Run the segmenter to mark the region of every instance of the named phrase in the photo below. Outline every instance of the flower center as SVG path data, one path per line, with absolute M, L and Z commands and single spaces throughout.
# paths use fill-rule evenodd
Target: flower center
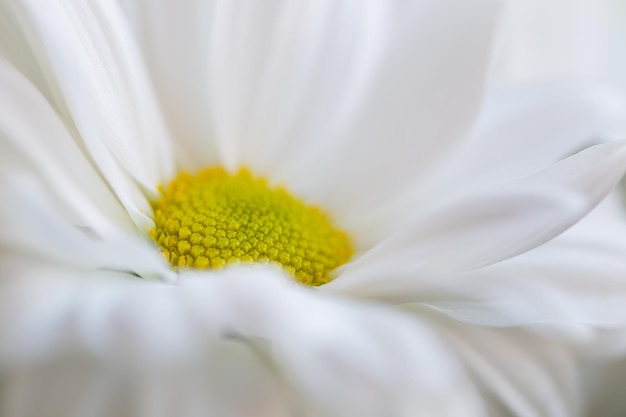
M 222 267 L 228 264 L 240 262 L 271 262 L 278 263 L 299 281 L 311 285 L 320 285 L 330 281 L 329 272 L 347 262 L 353 253 L 350 241 L 346 233 L 334 226 L 327 215 L 317 207 L 306 204 L 294 197 L 284 188 L 270 187 L 264 178 L 255 178 L 246 168 L 232 174 L 220 167 L 212 167 L 193 175 L 181 173 L 165 188 L 161 188 L 161 198 L 151 203 L 155 213 L 155 228 L 149 233 L 173 268 L 190 267 L 201 269 Z

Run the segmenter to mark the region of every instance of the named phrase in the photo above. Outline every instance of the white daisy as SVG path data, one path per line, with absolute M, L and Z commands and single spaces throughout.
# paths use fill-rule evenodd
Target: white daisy
M 4 416 L 227 416 L 231 415 L 428 416 L 501 414 L 571 416 L 579 410 L 575 359 L 553 338 L 523 330 L 470 325 L 466 322 L 503 326 L 549 324 L 581 330 L 586 324 L 612 324 L 602 307 L 576 317 L 580 295 L 562 282 L 557 269 L 520 270 L 516 256 L 544 243 L 577 222 L 613 187 L 626 169 L 626 145 L 621 142 L 593 147 L 550 167 L 551 163 L 593 139 L 623 133 L 624 106 L 599 91 L 539 88 L 490 97 L 474 130 L 470 130 L 480 107 L 497 10 L 496 2 L 386 1 L 361 2 L 325 1 L 297 2 L 122 2 L 3 1 L 0 5 L 0 123 L 1 169 L 0 414 Z M 252 202 L 242 209 L 220 201 L 213 212 L 225 226 L 204 225 L 194 195 L 202 195 L 202 208 L 224 194 L 206 194 L 214 186 Z M 260 215 L 284 244 L 260 249 L 258 236 L 227 234 Z M 298 236 L 290 222 L 279 223 L 272 207 L 287 210 L 302 225 Z M 235 173 L 243 166 L 272 185 L 262 185 Z M 182 172 L 203 172 L 211 181 L 195 184 Z M 223 266 L 232 258 L 244 262 L 217 269 L 194 269 L 187 266 Z M 219 237 L 238 242 L 232 250 L 219 246 Z M 543 292 L 562 301 L 559 305 L 542 303 Z M 276 266 L 248 262 L 270 259 Z M 288 192 L 270 191 L 282 184 Z

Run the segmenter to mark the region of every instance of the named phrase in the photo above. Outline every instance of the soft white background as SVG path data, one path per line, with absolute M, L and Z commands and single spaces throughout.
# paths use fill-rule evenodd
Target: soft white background
M 569 79 L 598 81 L 626 92 L 626 0 L 510 0 L 506 12 L 506 34 L 500 45 L 501 49 L 494 73 L 494 80 L 499 83 L 534 81 L 538 79 L 568 78 Z

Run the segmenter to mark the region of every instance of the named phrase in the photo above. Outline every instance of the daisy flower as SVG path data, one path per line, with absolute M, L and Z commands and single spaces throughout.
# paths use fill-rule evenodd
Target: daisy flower
M 576 316 L 586 298 L 562 281 L 558 266 L 519 271 L 519 256 L 560 234 L 588 213 L 616 184 L 626 168 L 626 145 L 622 142 L 599 145 L 553 164 L 590 140 L 623 134 L 624 105 L 601 91 L 541 87 L 483 95 L 499 6 L 496 1 L 289 1 L 85 2 L 7 0 L 0 3 L 0 192 L 0 414 L 4 416 L 466 416 L 509 413 L 522 416 L 572 416 L 580 409 L 575 360 L 553 336 L 528 329 L 556 327 L 584 333 L 590 324 L 611 324 L 602 305 Z

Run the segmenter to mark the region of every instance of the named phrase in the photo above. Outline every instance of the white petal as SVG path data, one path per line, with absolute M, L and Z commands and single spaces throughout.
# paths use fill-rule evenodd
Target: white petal
M 0 241 L 9 257 L 18 252 L 27 253 L 35 259 L 43 257 L 53 261 L 93 268 L 106 268 L 132 272 L 151 278 L 174 280 L 173 272 L 158 255 L 151 244 L 136 237 L 137 230 L 132 225 L 124 210 L 70 137 L 63 125 L 42 96 L 13 68 L 4 61 L 0 63 L 0 81 L 3 85 L 0 101 L 6 101 L 6 110 L 0 118 L 0 133 L 2 137 L 2 179 L 0 187 L 5 202 L 0 207 Z
M 110 236 L 123 230 L 134 231 L 128 215 L 77 146 L 53 110 L 37 90 L 27 80 L 5 61 L 0 60 L 0 108 L 4 109 L 0 115 L 0 150 L 1 170 L 4 178 L 3 183 L 9 178 L 36 173 L 38 179 L 53 195 L 55 201 L 63 206 L 65 212 L 69 214 L 68 221 L 77 226 L 90 229 L 94 233 L 102 237 Z M 9 191 L 2 185 L 5 206 L 13 204 Z
M 214 349 L 210 355 L 215 366 L 202 362 L 195 363 L 193 367 L 161 369 L 145 372 L 138 372 L 111 362 L 104 364 L 92 357 L 78 355 L 62 357 L 53 362 L 37 364 L 15 373 L 3 373 L 3 384 L 0 388 L 0 395 L 3 399 L 0 409 L 3 415 L 18 417 L 108 417 L 112 416 L 145 417 L 200 417 L 213 416 L 236 417 L 287 417 L 291 415 L 278 382 L 252 349 L 234 342 L 224 342 L 222 349 Z
M 326 36 L 319 49 L 325 54 L 317 57 L 320 67 L 312 79 L 307 79 L 308 93 L 296 125 L 281 138 L 272 142 L 273 148 L 264 149 L 269 141 L 259 137 L 259 145 L 251 144 L 248 160 L 255 161 L 252 152 L 269 155 L 263 165 L 266 170 L 276 165 L 280 177 L 315 201 L 324 201 L 332 211 L 344 216 L 340 219 L 352 223 L 356 214 L 372 209 L 400 193 L 438 161 L 467 129 L 478 109 L 489 56 L 491 36 L 498 6 L 496 2 L 482 1 L 471 5 L 428 0 L 415 2 L 380 2 L 354 3 L 342 10 L 328 10 L 336 18 L 327 20 Z M 286 75 L 290 81 L 294 75 L 278 71 L 278 64 L 269 71 L 273 76 L 270 86 L 281 84 Z M 292 107 L 291 100 L 262 109 L 272 111 Z M 290 162 L 285 170 L 275 162 L 279 158 Z M 268 114 L 258 120 L 275 120 L 277 115 Z M 269 102 L 273 88 L 267 87 L 268 98 L 258 103 Z M 288 56 L 277 52 L 276 57 Z
M 206 156 L 210 147 L 198 143 L 214 133 L 223 162 L 230 168 L 246 164 L 277 182 L 286 182 L 299 194 L 312 201 L 321 202 L 348 223 L 354 220 L 353 214 L 375 206 L 403 189 L 447 151 L 468 126 L 478 108 L 489 55 L 490 39 L 497 7 L 491 0 L 463 6 L 453 2 L 422 0 L 408 3 L 397 1 L 338 2 L 332 1 L 243 3 L 235 1 L 200 9 L 193 5 L 183 10 L 156 12 L 156 8 L 135 3 L 128 7 L 152 62 L 171 61 L 156 71 L 156 80 L 163 83 L 162 95 L 184 104 L 180 111 L 195 106 L 183 119 L 191 121 L 189 131 L 200 138 L 185 140 L 191 148 Z M 176 23 L 166 25 L 173 31 L 181 24 L 191 25 L 191 31 L 183 30 L 178 38 L 202 34 L 202 40 L 194 40 L 191 47 L 180 47 L 154 29 L 173 13 Z M 197 85 L 169 94 L 179 83 L 178 78 L 185 76 Z M 172 59 L 167 52 L 175 48 L 178 59 Z M 209 94 L 210 102 L 205 101 L 202 94 Z
M 49 99 L 55 97 L 50 87 L 47 82 L 46 77 L 39 65 L 33 50 L 30 47 L 27 35 L 21 27 L 19 22 L 15 15 L 11 10 L 10 2 L 2 2 L 0 5 L 0 56 L 8 60 L 13 65 L 40 90 L 43 95 Z
M 7 199 L 5 204 L 0 205 L 0 245 L 8 254 L 25 253 L 35 261 L 41 258 L 57 263 L 94 269 L 102 269 L 133 273 L 148 279 L 171 281 L 176 280 L 176 275 L 150 242 L 146 235 L 143 240 L 135 231 L 124 233 L 112 230 L 102 236 L 88 226 L 74 223 L 59 206 L 56 199 L 48 193 L 41 182 L 23 173 L 21 176 L 6 176 L 0 183 L 0 191 Z M 5 257 L 10 260 L 10 255 Z
M 181 153 L 180 161 L 188 169 L 194 171 L 219 162 L 209 100 L 210 94 L 208 73 L 210 65 L 209 52 L 213 24 L 212 19 L 214 3 L 200 0 L 188 1 L 182 4 L 165 0 L 147 1 L 124 1 L 120 2 L 128 18 L 132 29 L 139 40 L 141 52 L 145 60 L 172 136 L 177 147 L 176 151 Z
M 465 194 L 491 186 L 497 186 L 546 168 L 555 162 L 593 144 L 626 138 L 626 102 L 622 96 L 613 91 L 594 84 L 584 85 L 561 82 L 544 82 L 498 89 L 487 96 L 478 121 L 471 135 L 451 152 L 448 158 L 440 163 L 425 182 L 414 188 L 403 198 L 397 198 L 389 205 L 367 219 L 372 225 L 364 234 L 369 241 L 376 242 L 386 237 L 394 231 L 403 229 L 420 213 L 428 210 L 450 195 Z
M 234 293 L 235 287 L 225 288 L 220 298 L 229 302 L 223 302 L 224 308 L 231 309 L 232 331 L 245 337 L 255 337 L 268 344 L 272 356 L 279 365 L 283 374 L 295 387 L 304 401 L 324 415 L 455 415 L 462 412 L 468 415 L 481 414 L 481 408 L 474 395 L 446 348 L 432 331 L 422 324 L 393 311 L 355 303 L 324 298 L 289 282 L 285 285 L 260 273 L 248 280 L 236 269 L 224 273 L 223 280 L 240 283 L 239 290 Z M 206 305 L 206 300 L 199 291 L 193 291 L 199 305 Z M 442 402 L 446 396 L 454 396 L 457 400 L 454 404 Z
M 475 193 L 424 216 L 410 228 L 382 242 L 346 268 L 336 280 L 325 286 L 330 290 L 386 297 L 396 296 L 404 300 L 412 296 L 422 299 L 420 292 L 432 278 L 428 269 L 459 270 L 475 268 L 504 260 L 534 248 L 561 233 L 589 212 L 617 183 L 626 169 L 626 143 L 622 141 L 590 148 L 534 175 L 487 192 Z
M 322 290 L 337 291 L 342 293 L 400 301 L 419 301 L 438 294 L 455 292 L 455 282 L 461 279 L 449 274 L 442 274 L 441 269 L 463 270 L 498 260 L 502 252 L 516 250 L 544 237 L 556 223 L 566 220 L 562 213 L 580 212 L 584 206 L 581 201 L 563 193 L 557 194 L 552 190 L 542 190 L 524 187 L 514 190 L 500 190 L 496 193 L 477 194 L 431 213 L 407 232 L 401 232 L 376 246 L 360 258 L 342 268 L 335 280 L 324 286 Z
M 274 364 L 279 376 L 287 383 L 292 405 L 324 415 L 405 416 L 423 415 L 480 416 L 482 409 L 476 393 L 454 356 L 431 329 L 403 314 L 379 307 L 321 297 L 311 289 L 303 288 L 272 270 L 261 268 L 232 268 L 214 273 L 191 272 L 183 277 L 180 287 L 110 276 L 109 272 L 80 277 L 80 271 L 59 271 L 47 266 L 42 269 L 32 263 L 17 271 L 13 270 L 13 279 L 3 281 L 0 321 L 0 336 L 7 342 L 0 345 L 0 368 L 21 376 L 35 364 L 47 364 L 74 351 L 74 358 L 89 357 L 93 372 L 124 370 L 122 381 L 137 381 L 141 390 L 150 390 L 140 375 L 171 376 L 170 380 L 157 378 L 155 390 L 170 399 L 179 386 L 195 383 L 196 371 L 208 372 L 209 377 L 203 384 L 211 382 L 211 366 L 225 366 L 224 375 L 236 373 L 237 360 L 227 365 L 217 349 L 225 344 L 248 346 Z M 209 395 L 216 394 L 216 387 L 204 386 Z
M 123 177 L 127 172 L 147 190 L 154 192 L 157 185 L 172 177 L 173 162 L 169 143 L 149 80 L 131 34 L 121 13 L 113 4 L 100 2 L 73 3 L 17 1 L 10 3 L 24 31 L 28 32 L 31 45 L 41 66 L 55 89 L 57 107 L 68 110 L 64 116 L 71 118 L 71 126 L 75 128 L 98 167 L 125 204 L 132 197 L 124 194 L 138 193 Z M 145 203 L 139 210 L 151 211 Z
M 550 325 L 581 332 L 581 336 L 589 335 L 591 327 L 620 328 L 626 326 L 626 263 L 624 256 L 626 252 L 626 216 L 621 207 L 615 207 L 622 202 L 609 200 L 573 228 L 551 242 L 522 255 L 493 266 L 468 273 L 463 280 L 479 289 L 478 301 L 466 302 L 436 302 L 431 304 L 458 319 L 475 323 L 504 326 L 519 325 Z M 620 341 L 604 341 L 604 350 L 615 350 Z
M 547 167 L 554 162 L 595 143 L 626 138 L 626 103 L 622 97 L 611 90 L 595 85 L 584 85 L 561 82 L 542 82 L 497 90 L 488 96 L 473 134 L 448 164 L 447 182 L 437 186 L 458 189 L 476 188 L 497 181 L 501 183 L 518 178 Z
M 547 337 L 542 337 L 518 329 L 490 329 L 449 323 L 446 327 L 449 339 L 453 343 L 487 396 L 502 404 L 505 411 L 501 414 L 522 417 L 567 417 L 579 415 L 583 404 L 581 400 L 582 390 L 579 369 L 573 350 L 561 341 Z

